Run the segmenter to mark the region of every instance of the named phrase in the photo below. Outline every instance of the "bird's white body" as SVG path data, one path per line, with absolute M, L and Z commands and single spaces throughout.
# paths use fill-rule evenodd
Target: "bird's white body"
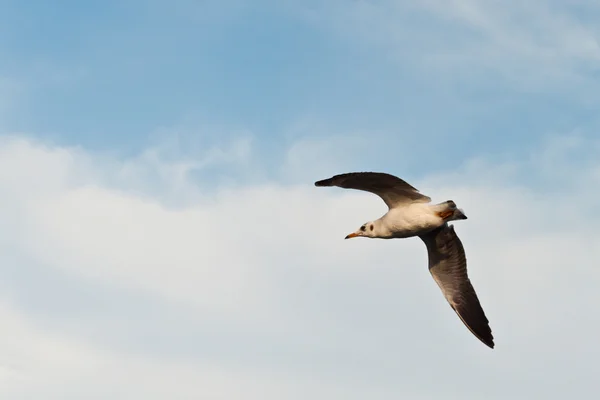
M 422 203 L 410 203 L 404 206 L 392 208 L 383 216 L 374 223 L 380 227 L 379 232 L 379 238 L 406 238 L 420 235 L 428 232 L 444 224 L 445 220 L 438 215 L 439 206 Z

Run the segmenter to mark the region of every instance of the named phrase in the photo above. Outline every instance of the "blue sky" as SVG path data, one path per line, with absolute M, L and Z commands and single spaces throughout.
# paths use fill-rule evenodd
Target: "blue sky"
M 600 301 L 596 289 L 600 283 L 596 203 L 600 192 L 599 79 L 600 51 L 596 1 L 504 3 L 489 0 L 359 1 L 107 1 L 99 3 L 0 0 L 0 266 L 0 314 L 4 327 L 0 335 L 0 397 L 15 399 L 143 398 L 278 399 L 455 399 L 556 398 L 589 395 L 594 389 L 600 319 L 586 309 Z M 369 194 L 313 187 L 313 182 L 337 173 L 362 170 L 386 171 L 404 178 L 437 201 L 453 198 L 470 218 L 455 225 L 468 253 L 470 275 L 491 324 L 498 345 L 492 352 L 472 337 L 450 309 L 426 269 L 426 253 L 420 240 L 344 242 L 343 236 L 386 211 L 382 201 Z
M 174 2 L 106 2 L 101 7 L 72 2 L 60 7 L 46 1 L 25 7 L 16 2 L 3 2 L 1 51 L 3 80 L 13 85 L 3 123 L 4 130 L 41 136 L 55 143 L 133 154 L 148 146 L 151 141 L 184 128 L 193 141 L 214 141 L 213 125 L 225 132 L 251 130 L 256 146 L 266 152 L 286 145 L 293 138 L 292 127 L 308 119 L 304 134 L 346 134 L 351 131 L 381 134 L 396 138 L 395 147 L 413 146 L 423 154 L 425 144 L 436 147 L 435 168 L 452 162 L 456 168 L 462 160 L 475 155 L 492 154 L 534 145 L 537 139 L 552 131 L 560 132 L 580 128 L 583 121 L 594 120 L 596 102 L 589 98 L 591 88 L 542 72 L 553 69 L 542 59 L 519 57 L 499 44 L 485 45 L 486 32 L 446 19 L 441 15 L 410 5 L 393 6 L 388 2 L 353 2 L 349 8 L 336 3 L 311 2 L 303 6 L 288 2 Z M 507 65 L 489 65 L 482 48 L 503 55 Z M 565 62 L 566 66 L 558 66 L 560 74 L 579 74 L 577 78 L 594 78 Z M 373 158 L 384 146 L 365 150 Z M 443 60 L 448 54 L 458 61 Z M 318 127 L 326 132 L 309 132 Z M 518 83 L 513 75 L 522 75 Z M 393 167 L 382 163 L 379 168 Z

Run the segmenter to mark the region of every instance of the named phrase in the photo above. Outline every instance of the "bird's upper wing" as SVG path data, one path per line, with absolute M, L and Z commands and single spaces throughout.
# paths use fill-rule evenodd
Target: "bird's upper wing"
M 411 202 L 431 202 L 430 198 L 422 194 L 415 188 L 403 180 L 390 174 L 373 172 L 352 172 L 333 176 L 333 177 L 315 182 L 315 186 L 335 186 L 347 189 L 354 189 L 367 191 L 375 194 L 381 197 L 390 209 L 399 204 Z
M 466 258 L 463 246 L 455 231 L 453 226 L 444 225 L 420 237 L 427 247 L 429 262 L 429 270 L 450 305 L 470 331 L 480 340 L 490 348 L 494 347 L 494 339 L 487 319 L 467 274 Z

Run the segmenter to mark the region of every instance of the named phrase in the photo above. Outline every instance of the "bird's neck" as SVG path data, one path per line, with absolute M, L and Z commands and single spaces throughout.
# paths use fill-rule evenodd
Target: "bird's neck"
M 375 237 L 380 238 L 385 238 L 383 239 L 391 238 L 393 237 L 393 233 L 386 221 L 384 216 L 373 222 L 374 226 L 374 231 Z

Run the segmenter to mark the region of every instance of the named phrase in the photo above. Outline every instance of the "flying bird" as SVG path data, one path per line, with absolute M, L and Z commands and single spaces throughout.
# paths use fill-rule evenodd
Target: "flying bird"
M 482 342 L 490 348 L 494 349 L 494 339 L 486 316 L 468 276 L 466 258 L 464 248 L 452 225 L 447 222 L 467 219 L 465 213 L 457 207 L 454 201 L 450 200 L 437 204 L 431 204 L 431 198 L 422 194 L 415 188 L 400 178 L 386 173 L 372 172 L 355 172 L 336 175 L 330 178 L 314 182 L 317 187 L 336 187 L 366 191 L 377 195 L 383 199 L 389 209 L 387 213 L 378 219 L 362 224 L 358 230 L 346 236 L 345 239 L 361 237 L 387 239 L 419 236 L 427 248 L 429 271 L 451 307 L 469 330 Z

